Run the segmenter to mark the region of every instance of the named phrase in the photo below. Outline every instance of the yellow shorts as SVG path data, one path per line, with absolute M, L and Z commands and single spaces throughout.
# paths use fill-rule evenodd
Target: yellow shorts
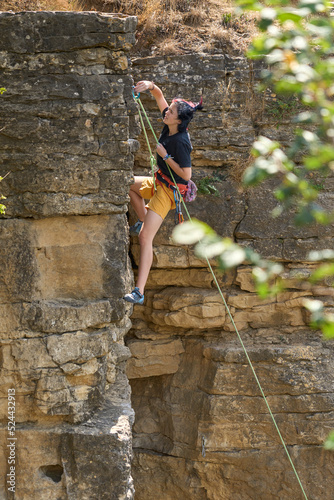
M 176 208 L 173 191 L 168 188 L 167 186 L 163 185 L 162 186 L 156 183 L 157 190 L 158 191 L 154 192 L 153 178 L 146 178 L 142 183 L 140 190 L 140 194 L 142 198 L 146 200 L 150 200 L 146 207 L 159 215 L 163 220 L 170 210 Z

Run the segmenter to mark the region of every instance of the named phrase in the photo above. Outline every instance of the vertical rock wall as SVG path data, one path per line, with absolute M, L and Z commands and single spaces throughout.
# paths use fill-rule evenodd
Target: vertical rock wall
M 1 420 L 0 477 L 0 499 L 118 499 L 133 498 L 133 488 L 130 470 L 132 412 L 128 382 L 124 372 L 124 362 L 130 355 L 122 340 L 131 325 L 121 297 L 130 287 L 132 277 L 128 259 L 127 211 L 128 191 L 132 179 L 133 115 L 130 78 L 127 54 L 134 42 L 136 18 L 91 13 L 28 12 L 24 13 L 0 13 L 0 83 L 8 91 L 0 98 L 0 174 L 11 173 L 1 185 L 1 192 L 6 195 L 7 214 L 0 219 L 0 416 Z M 15 397 L 15 434 L 9 434 L 8 394 Z M 14 482 L 15 495 L 8 487 Z
M 122 341 L 130 326 L 128 312 L 121 298 L 132 280 L 129 266 L 126 212 L 135 148 L 136 129 L 127 54 L 134 42 L 135 18 L 91 13 L 30 13 L 0 13 L 0 85 L 8 89 L 0 99 L 0 174 L 11 173 L 0 186 L 7 198 L 7 216 L 0 218 L 0 402 L 1 414 L 0 499 L 13 497 L 7 481 L 14 477 L 16 499 L 132 499 L 133 487 L 130 471 L 132 410 L 124 364 L 131 354 Z M 274 205 L 271 182 L 255 191 L 243 192 L 238 183 L 253 140 L 259 132 L 288 143 L 291 132 L 290 117 L 278 116 L 274 96 L 269 109 L 255 96 L 253 84 L 258 72 L 245 59 L 220 55 L 137 59 L 133 68 L 134 79 L 152 79 L 163 88 L 168 99 L 178 95 L 196 100 L 204 94 L 205 110 L 190 124 L 195 181 L 214 185 L 219 196 L 201 195 L 189 207 L 191 214 L 211 224 L 217 231 L 284 263 L 290 276 L 289 289 L 273 300 L 260 301 L 254 291 L 247 266 L 219 278 L 227 299 L 309 497 L 331 500 L 333 488 L 333 456 L 322 449 L 322 441 L 333 425 L 333 345 L 309 329 L 301 305 L 304 296 L 321 297 L 330 307 L 332 290 L 328 283 L 304 289 L 298 277 L 310 274 L 311 264 L 306 261 L 308 249 L 333 247 L 333 227 L 296 230 L 287 216 L 273 221 L 269 214 Z M 132 354 L 127 370 L 133 390 L 132 403 L 135 410 L 133 473 L 137 500 L 176 499 L 285 499 L 302 495 L 207 269 L 188 248 L 175 246 L 170 239 L 174 219 L 171 213 L 155 239 L 154 266 L 149 279 L 145 306 L 134 310 L 127 342 Z M 162 126 L 153 101 L 144 94 L 143 99 L 157 130 Z M 321 204 L 332 205 L 332 178 L 328 178 L 321 191 Z M 144 144 L 136 159 L 136 172 L 145 174 L 148 158 Z M 134 263 L 138 262 L 138 241 L 133 239 L 131 250 Z M 16 419 L 15 436 L 9 433 L 9 417 Z M 15 398 L 15 413 L 8 411 L 9 395 Z M 14 474 L 8 459 L 14 457 Z
M 326 280 L 319 286 L 305 286 L 299 279 L 310 274 L 312 265 L 307 259 L 308 250 L 333 247 L 334 226 L 295 228 L 291 216 L 270 217 L 276 203 L 272 193 L 276 183 L 271 181 L 254 190 L 242 191 L 239 180 L 247 162 L 250 146 L 257 134 L 262 134 L 288 144 L 292 132 L 291 117 L 269 91 L 260 98 L 253 90 L 259 70 L 243 58 L 230 58 L 220 54 L 212 56 L 152 57 L 133 61 L 134 80 L 149 79 L 162 87 L 168 100 L 176 96 L 197 100 L 203 94 L 205 109 L 195 117 L 189 128 L 194 147 L 193 158 L 194 178 L 200 186 L 214 186 L 213 194 L 202 194 L 188 207 L 191 215 L 207 222 L 221 235 L 230 237 L 241 244 L 250 245 L 263 255 L 283 263 L 289 280 L 287 290 L 272 299 L 261 301 L 255 293 L 249 268 L 242 266 L 237 271 L 218 276 L 225 296 L 309 498 L 332 500 L 334 486 L 333 475 L 334 455 L 322 449 L 323 440 L 334 425 L 333 362 L 334 342 L 325 342 L 320 333 L 308 329 L 308 319 L 302 307 L 303 296 L 322 298 L 328 307 L 332 306 L 333 289 Z M 242 349 L 205 264 L 197 259 L 189 248 L 175 246 L 170 238 L 175 218 L 170 214 L 155 239 L 153 268 L 149 278 L 144 308 L 137 305 L 132 316 L 133 327 L 127 337 L 132 356 L 128 363 L 128 374 L 131 380 L 133 406 L 135 411 L 133 471 L 137 500 L 194 500 L 299 499 L 303 496 L 244 355 Z M 333 176 L 314 181 L 321 185 L 319 203 L 328 208 L 333 208 Z M 151 97 L 142 96 L 157 131 L 161 128 L 161 120 Z M 136 157 L 136 172 L 148 174 L 145 143 Z M 131 249 L 135 262 L 138 262 L 138 240 L 133 238 Z M 290 102 L 290 108 L 294 112 L 296 103 Z

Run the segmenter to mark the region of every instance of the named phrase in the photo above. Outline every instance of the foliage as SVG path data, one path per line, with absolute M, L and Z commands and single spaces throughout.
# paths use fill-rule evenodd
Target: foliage
M 307 180 L 307 174 L 311 171 L 327 172 L 334 169 L 334 104 L 332 99 L 334 92 L 333 78 L 334 74 L 334 62 L 332 41 L 334 33 L 334 19 L 328 16 L 309 16 L 318 12 L 326 13 L 326 0 L 300 0 L 298 7 L 292 7 L 289 2 L 265 1 L 270 7 L 265 8 L 255 0 L 240 0 L 240 4 L 253 10 L 260 10 L 261 19 L 259 25 L 264 34 L 254 40 L 248 55 L 252 58 L 264 58 L 271 67 L 263 72 L 263 85 L 269 81 L 271 86 L 277 93 L 299 99 L 307 109 L 295 116 L 296 129 L 294 139 L 286 151 L 276 142 L 264 137 L 259 137 L 253 147 L 254 162 L 245 175 L 245 184 L 254 185 L 268 176 L 279 174 L 283 182 L 275 194 L 279 201 L 287 206 L 296 203 L 298 216 L 301 222 L 329 222 L 322 209 L 315 203 L 317 193 Z M 298 155 L 303 152 L 303 164 L 298 163 Z
M 325 446 L 324 444 L 325 449 L 334 451 L 334 431 L 332 431 L 329 435 L 326 441 L 325 442 Z
M 6 214 L 5 213 L 6 206 L 1 203 L 0 204 L 0 214 L 2 215 Z M 0 194 L 0 201 L 6 199 L 6 197 Z M 0 183 L 8 174 L 9 176 L 9 172 L 3 177 L 0 176 Z
M 245 173 L 244 181 L 247 186 L 254 185 L 271 175 L 280 176 L 281 184 L 275 193 L 282 209 L 294 206 L 296 210 L 295 221 L 297 225 L 312 223 L 327 224 L 334 220 L 333 213 L 326 212 L 318 203 L 319 187 L 309 179 L 314 175 L 328 176 L 334 169 L 334 86 L 333 82 L 334 70 L 333 44 L 334 30 L 334 18 L 329 15 L 331 4 L 325 0 L 300 0 L 297 6 L 288 1 L 267 0 L 264 6 L 255 0 L 239 0 L 239 5 L 242 10 L 248 9 L 260 11 L 259 29 L 264 33 L 254 41 L 248 53 L 249 57 L 265 59 L 270 66 L 264 71 L 262 80 L 265 87 L 268 83 L 279 94 L 285 95 L 287 99 L 297 99 L 306 108 L 294 117 L 296 128 L 293 141 L 287 150 L 283 150 L 280 144 L 265 137 L 261 137 L 254 143 L 252 152 L 255 160 Z M 305 305 L 312 314 L 312 326 L 320 328 L 327 337 L 334 336 L 334 316 L 325 314 L 322 301 L 306 301 Z M 326 262 L 315 271 L 310 279 L 314 282 L 334 274 L 334 260 L 332 254 Z M 313 259 L 318 261 L 325 256 L 320 254 Z M 302 163 L 297 161 L 302 153 Z
M 5 214 L 5 212 L 6 206 L 1 203 L 0 204 L 0 213 L 1 215 Z M 0 200 L 7 199 L 2 195 L 0 195 Z M 0 182 L 2 179 L 2 177 L 0 177 Z
M 222 14 L 222 26 L 227 29 L 233 29 L 237 31 L 243 29 L 243 24 L 249 22 L 249 20 L 245 14 L 237 15 L 234 14 L 230 12 L 226 12 Z
M 299 99 L 294 95 L 288 96 L 284 95 L 277 95 L 271 103 L 267 106 L 266 111 L 270 116 L 276 120 L 277 129 L 279 127 L 284 119 L 290 119 L 292 114 L 296 113 L 300 105 Z
M 202 178 L 197 182 L 197 184 L 198 192 L 202 194 L 210 194 L 215 196 L 218 197 L 221 195 L 215 185 L 218 182 L 222 182 L 220 181 L 222 180 L 215 176 L 207 176 Z

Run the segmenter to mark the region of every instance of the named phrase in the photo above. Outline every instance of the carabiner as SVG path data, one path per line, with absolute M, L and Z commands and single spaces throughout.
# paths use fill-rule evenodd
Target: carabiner
M 139 92 L 136 96 L 133 89 L 132 91 L 132 95 L 134 99 L 138 99 L 140 98 L 140 94 Z M 136 86 L 132 86 L 132 89 L 136 88 L 134 87 Z

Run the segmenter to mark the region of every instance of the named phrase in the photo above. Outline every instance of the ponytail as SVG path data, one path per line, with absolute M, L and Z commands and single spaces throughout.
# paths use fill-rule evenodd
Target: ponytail
M 203 101 L 202 96 L 200 100 L 196 105 L 190 101 L 185 100 L 180 98 L 175 98 L 172 102 L 177 102 L 178 113 L 178 117 L 182 122 L 178 127 L 179 132 L 186 130 L 189 123 L 192 119 L 195 111 L 203 109 Z
M 201 97 L 199 102 L 194 106 L 194 111 L 201 110 L 203 109 L 203 98 Z

